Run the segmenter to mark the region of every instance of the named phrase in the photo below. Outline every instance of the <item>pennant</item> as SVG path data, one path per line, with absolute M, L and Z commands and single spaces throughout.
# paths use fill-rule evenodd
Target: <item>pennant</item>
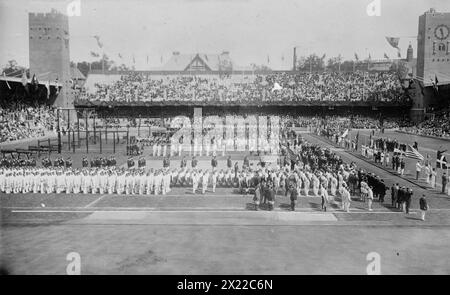
M 97 45 L 98 45 L 100 49 L 101 47 L 102 49 L 103 45 L 100 41 L 100 36 L 96 35 L 94 36 L 92 36 L 96 39 L 97 43 Z
M 5 81 L 7 86 L 10 91 L 11 89 L 11 88 L 7 80 L 6 79 L 6 75 L 4 71 L 3 73 L 4 78 L 5 76 Z
M 384 54 L 384 58 L 389 59 L 389 57 L 385 52 Z
M 48 80 L 45 85 L 45 86 L 47 90 L 47 100 L 49 98 L 50 94 L 50 85 Z
M 33 85 L 35 90 L 39 89 L 38 88 L 39 83 L 37 78 L 35 74 L 34 73 L 31 81 L 32 86 Z
M 21 81 L 23 86 L 26 87 L 28 83 L 28 79 L 27 79 L 25 71 L 24 70 Z
M 401 38 L 393 37 L 387 37 L 386 35 L 386 39 L 389 44 L 394 48 L 398 49 L 399 39 Z
M 438 89 L 438 84 L 439 82 L 435 73 L 435 77 L 434 81 L 433 79 L 431 79 L 433 87 L 437 94 L 439 92 Z
M 55 80 L 56 90 L 55 95 L 58 95 L 59 93 L 58 78 L 58 76 Z

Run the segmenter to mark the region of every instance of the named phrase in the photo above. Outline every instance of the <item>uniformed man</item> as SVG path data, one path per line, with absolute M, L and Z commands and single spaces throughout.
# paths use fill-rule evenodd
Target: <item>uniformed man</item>
M 183 156 L 181 161 L 180 164 L 180 168 L 185 168 L 187 164 L 185 157 Z
M 163 161 L 163 166 L 165 170 L 168 170 L 170 167 L 170 161 L 169 157 L 165 157 Z
M 217 184 L 217 176 L 218 174 L 216 169 L 215 168 L 212 172 L 211 176 L 212 184 L 212 192 L 215 193 Z
M 205 193 L 207 189 L 209 178 L 209 173 L 207 169 L 202 176 L 202 194 L 206 194 Z
M 154 179 L 154 194 L 157 195 L 160 193 L 162 193 L 161 188 L 162 190 L 162 172 L 158 170 L 159 171 L 156 171 Z
M 295 211 L 295 207 L 297 202 L 298 196 L 298 191 L 297 187 L 295 183 L 292 183 L 291 185 L 290 192 L 291 210 L 291 211 Z
M 65 181 L 63 175 L 61 171 L 57 171 L 56 175 L 55 180 L 56 193 L 59 194 L 63 191 L 64 191 Z
M 81 171 L 77 170 L 74 174 L 74 179 L 73 184 L 74 182 L 73 189 L 73 193 L 76 194 L 80 193 L 82 185 L 82 176 Z
M 162 194 L 165 195 L 169 192 L 170 192 L 171 174 L 169 171 L 165 171 L 162 178 Z
M 152 167 L 148 173 L 147 172 L 146 183 L 146 193 L 147 195 L 151 195 L 153 191 L 154 181 L 154 174 L 153 169 Z
M 213 156 L 212 160 L 211 161 L 212 171 L 215 171 L 217 167 L 218 163 L 216 157 L 217 156 Z
M 259 211 L 258 210 L 260 204 L 261 196 L 261 183 L 257 183 L 256 187 L 255 188 L 253 200 L 254 201 L 255 211 Z
M 233 167 L 232 160 L 231 161 L 231 156 L 228 156 L 227 161 L 227 168 L 230 169 Z
M 155 140 L 153 141 L 152 152 L 152 156 L 155 157 L 159 154 L 156 153 L 158 152 L 157 148 L 158 150 L 157 141 Z
M 134 178 L 131 172 L 129 171 L 130 172 L 126 172 L 125 177 L 125 193 L 126 195 L 130 195 L 133 194 L 134 190 Z
M 134 167 L 135 165 L 135 163 L 133 157 L 129 157 L 127 161 L 127 165 L 128 169 L 130 169 Z
M 192 169 L 196 169 L 198 162 L 195 156 L 192 158 L 191 165 Z
M 108 173 L 107 178 L 107 184 L 108 194 L 113 194 L 116 186 L 116 177 L 115 171 L 111 171 L 111 169 Z
M 192 189 L 193 194 L 195 194 L 197 190 L 198 186 L 199 177 L 200 173 L 198 173 L 198 172 L 194 170 L 191 175 L 192 181 L 192 187 L 193 191 Z

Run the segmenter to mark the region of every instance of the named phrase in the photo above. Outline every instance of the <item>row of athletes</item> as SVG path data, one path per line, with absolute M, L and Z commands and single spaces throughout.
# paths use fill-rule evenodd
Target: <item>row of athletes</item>
M 148 145 L 151 147 L 151 153 L 153 157 L 180 156 L 185 152 L 189 154 L 189 156 L 203 156 L 201 155 L 210 156 L 215 156 L 219 154 L 225 156 L 228 147 L 231 146 L 241 147 L 246 150 L 253 150 L 267 154 L 269 153 L 274 155 L 279 153 L 279 144 L 270 144 L 269 140 L 266 144 L 259 143 L 258 147 L 264 147 L 262 148 L 257 148 L 257 140 L 247 140 L 243 138 L 230 139 L 226 140 L 221 139 L 217 140 L 214 138 L 202 142 L 196 139 L 192 139 L 190 143 L 184 143 L 181 136 L 179 142 L 173 141 L 170 144 L 164 141 L 155 141 Z
M 203 194 L 211 185 L 213 193 L 219 187 L 232 187 L 239 188 L 241 192 L 248 193 L 263 180 L 272 182 L 276 193 L 285 191 L 289 181 L 294 179 L 299 189 L 304 191 L 307 197 L 311 188 L 314 196 L 319 196 L 319 190 L 321 185 L 330 190 L 331 195 L 336 195 L 336 191 L 344 182 L 343 174 L 338 174 L 304 171 L 298 169 L 291 171 L 287 168 L 280 170 L 259 167 L 259 170 L 247 169 L 237 172 L 230 169 L 224 170 L 207 170 L 183 168 L 173 169 L 151 169 L 147 172 L 143 169 L 91 168 L 78 169 L 49 167 L 45 168 L 20 168 L 0 169 L 0 191 L 7 193 L 76 193 L 143 194 L 167 194 L 174 186 L 191 187 L 194 194 L 200 187 Z
M 25 167 L 30 166 L 32 167 L 37 165 L 36 160 L 34 157 L 28 158 L 27 159 L 23 158 L 7 157 L 3 157 L 0 161 L 0 167 L 7 167 L 5 168 L 14 167 Z

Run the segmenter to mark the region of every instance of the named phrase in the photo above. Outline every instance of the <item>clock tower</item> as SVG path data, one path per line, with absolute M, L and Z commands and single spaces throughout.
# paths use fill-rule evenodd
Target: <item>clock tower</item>
M 437 77 L 439 86 L 450 83 L 450 13 L 441 13 L 432 8 L 419 17 L 417 48 L 417 68 L 416 73 L 420 80 L 422 80 L 426 91 L 419 91 L 414 100 L 411 115 L 420 120 L 423 115 L 427 107 L 436 103 L 438 99 L 437 95 L 434 93 L 432 85 Z

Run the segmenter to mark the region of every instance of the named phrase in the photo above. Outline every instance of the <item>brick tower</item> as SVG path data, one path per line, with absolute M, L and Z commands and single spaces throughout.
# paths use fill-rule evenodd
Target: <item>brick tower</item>
M 50 13 L 29 13 L 29 57 L 30 71 L 31 77 L 34 73 L 39 81 L 49 81 L 54 82 L 57 78 L 62 87 L 56 100 L 54 105 L 58 107 L 73 107 L 73 95 L 70 80 L 70 63 L 69 40 L 69 31 L 68 16 L 52 9 Z
M 437 104 L 443 95 L 436 95 L 431 86 L 433 81 L 437 78 L 440 86 L 448 83 L 450 75 L 450 13 L 437 12 L 435 9 L 431 9 L 419 17 L 417 48 L 417 75 L 423 82 L 426 87 L 423 92 L 418 89 L 416 97 L 413 102 L 413 107 L 411 111 L 411 118 L 418 120 L 422 119 L 427 108 L 432 105 Z

